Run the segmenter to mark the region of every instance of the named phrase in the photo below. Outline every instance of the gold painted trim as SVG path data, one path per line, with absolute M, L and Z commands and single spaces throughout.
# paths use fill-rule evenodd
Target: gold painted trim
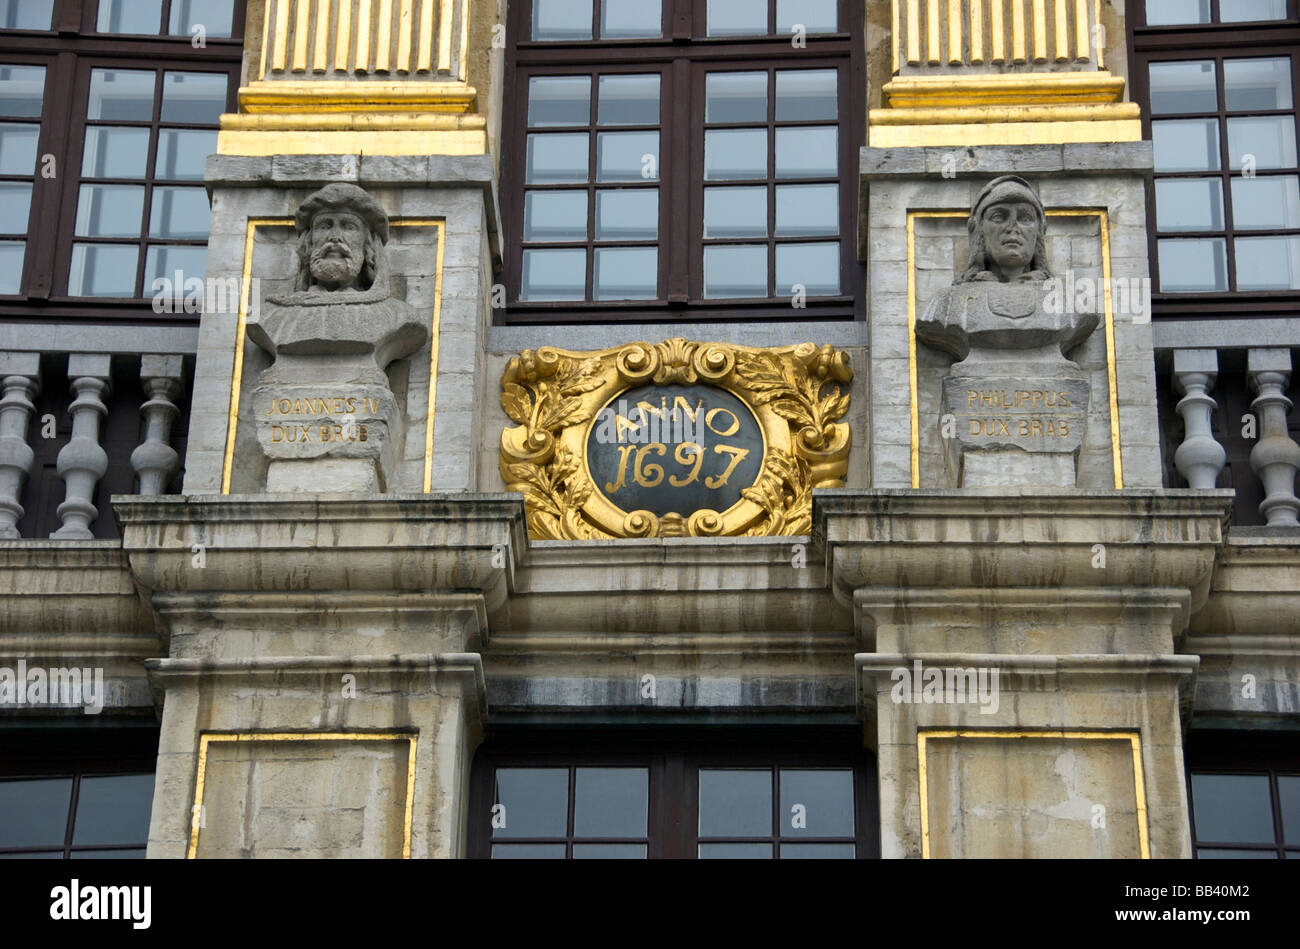
M 478 90 L 457 81 L 375 81 L 348 83 L 325 79 L 315 80 L 256 81 L 238 90 L 240 112 L 298 115 L 322 113 L 351 112 L 468 113 L 474 104 Z
M 1090 38 L 1088 16 L 1086 0 L 1075 0 L 1076 59 L 1085 61 L 1091 58 L 1090 49 Z
M 1045 0 L 1033 0 L 1034 40 L 1034 62 L 1044 62 L 1048 61 L 1047 42 L 1047 30 Z
M 1068 61 L 1070 56 L 1068 37 L 1068 27 L 1069 23 L 1067 11 L 1067 0 L 1055 0 L 1054 20 L 1055 24 L 1055 39 L 1054 60 L 1059 61 Z
M 984 59 L 983 50 L 983 3 L 979 0 L 975 0 L 969 4 L 970 36 L 970 63 L 975 64 L 982 64 Z
M 412 52 L 411 45 L 414 11 L 413 0 L 401 0 L 399 15 L 398 40 L 398 52 L 397 71 L 406 74 L 410 74 L 411 56 Z
M 378 22 L 376 32 L 376 43 L 374 71 L 384 73 L 390 72 L 392 37 L 392 0 L 379 0 Z
M 451 67 L 452 19 L 453 13 L 452 0 L 440 0 L 439 15 L 439 39 L 438 72 L 449 72 Z
M 460 26 L 460 41 L 458 71 L 458 76 L 462 82 L 467 81 L 468 75 L 469 21 L 470 23 L 470 0 L 462 0 Z
M 218 153 L 226 155 L 269 156 L 278 155 L 317 155 L 324 154 L 347 155 L 483 155 L 487 149 L 486 131 L 478 129 L 443 131 L 422 130 L 413 132 L 400 126 L 373 128 L 329 130 L 307 124 L 302 131 L 296 131 L 293 126 L 279 127 L 272 131 L 229 129 L 221 131 L 218 137 Z
M 353 35 L 351 27 L 352 7 L 351 0 L 340 0 L 336 42 L 335 65 L 335 72 L 347 72 L 351 50 Z
M 1099 222 L 1105 304 L 1105 331 L 1114 488 L 1120 490 L 1124 488 L 1118 403 L 1115 331 L 1113 307 L 1110 290 L 1111 268 L 1108 210 L 1104 209 L 1046 209 L 1047 217 L 1096 217 Z M 908 336 L 911 461 L 911 487 L 918 490 L 921 485 L 919 453 L 920 443 L 917 346 L 915 327 L 917 313 L 916 276 L 915 221 L 919 219 L 969 219 L 970 211 L 953 210 L 949 211 L 908 211 L 906 224 L 908 295 Z
M 1096 65 L 1099 70 L 1105 68 L 1104 53 L 1104 44 L 1099 43 L 1095 44 L 1096 60 Z M 1102 0 L 1095 0 L 1094 5 L 1095 16 L 1093 23 L 1101 26 Z
M 955 739 L 978 738 L 1087 740 L 1127 740 L 1131 743 L 1135 788 L 1136 819 L 1138 824 L 1140 859 L 1150 859 L 1148 818 L 1142 760 L 1140 732 L 1131 730 L 1115 731 L 1082 730 L 958 729 L 918 729 L 917 738 L 918 766 L 922 836 L 922 859 L 930 859 L 930 831 L 928 807 L 927 739 Z
M 417 65 L 417 72 L 426 73 L 432 71 L 433 21 L 433 8 L 434 0 L 421 0 Z
M 980 107 L 994 105 L 1070 106 L 1084 104 L 1132 104 L 1123 102 L 1126 79 L 1105 72 L 1039 74 L 1023 73 L 991 74 L 958 78 L 949 75 L 895 77 L 881 87 L 890 108 L 954 108 L 964 106 Z
M 1002 0 L 995 0 L 992 4 L 991 21 L 991 38 L 992 62 L 1001 64 L 1005 62 L 1005 34 L 1004 5 Z
M 961 147 L 979 145 L 1058 145 L 1075 143 L 1134 142 L 1142 140 L 1142 128 L 1140 118 L 1101 121 L 1094 120 L 1074 122 L 1015 122 L 930 125 L 875 125 L 869 127 L 869 145 L 876 148 L 929 147 Z
M 1140 109 L 1138 103 L 1127 103 L 1050 105 L 1016 104 L 997 104 L 952 108 L 892 108 L 871 110 L 869 116 L 871 124 L 878 128 L 884 126 L 916 126 L 986 124 L 1070 123 L 1140 121 Z
M 891 22 L 892 26 L 891 41 L 892 74 L 898 74 L 900 67 L 900 49 L 904 40 L 901 34 L 901 15 L 900 0 L 891 0 Z
M 907 42 L 908 46 L 907 60 L 909 64 L 920 64 L 920 25 L 919 20 L 920 16 L 919 7 L 920 0 L 908 0 Z
M 247 225 L 242 278 L 242 286 L 234 349 L 234 364 L 232 374 L 232 386 L 225 453 L 223 457 L 222 495 L 230 494 L 243 372 L 243 357 L 246 341 L 247 317 L 252 280 L 252 264 L 256 227 L 293 227 L 295 222 L 293 218 L 250 218 Z M 431 323 L 431 348 L 428 411 L 426 425 L 424 471 L 424 493 L 430 493 L 434 434 L 434 413 L 436 404 L 437 367 L 441 315 L 446 227 L 445 218 L 415 219 L 390 218 L 390 227 L 437 227 L 438 239 L 435 272 L 435 299 Z
M 191 827 L 186 859 L 196 859 L 202 820 L 208 750 L 209 744 L 214 742 L 331 741 L 408 741 L 408 766 L 403 835 L 402 859 L 410 859 L 412 831 L 418 733 L 393 732 L 240 732 L 236 733 L 201 733 L 198 755 L 194 803 L 191 812 Z
M 948 63 L 953 64 L 959 64 L 963 63 L 962 44 L 962 0 L 948 0 L 948 14 L 946 27 L 948 34 Z

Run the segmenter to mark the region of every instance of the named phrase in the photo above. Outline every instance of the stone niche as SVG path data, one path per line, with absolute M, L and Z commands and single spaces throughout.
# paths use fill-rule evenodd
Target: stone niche
M 1045 210 L 1031 186 L 1021 179 L 1007 175 L 990 182 L 975 199 L 970 218 L 921 214 L 916 221 L 915 268 L 918 405 L 922 487 L 1114 487 L 1109 403 L 1110 385 L 1103 325 L 1105 309 L 1099 215 L 1086 213 L 1056 214 Z
M 357 492 L 369 494 L 420 489 L 430 376 L 429 355 L 436 296 L 437 226 L 391 226 L 380 200 L 355 185 L 335 183 L 301 197 L 293 225 L 260 225 L 254 232 L 252 290 L 259 302 L 248 315 L 231 487 L 233 493 Z

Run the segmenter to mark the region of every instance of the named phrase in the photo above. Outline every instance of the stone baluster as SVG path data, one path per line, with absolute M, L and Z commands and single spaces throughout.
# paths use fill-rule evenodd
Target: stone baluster
M 1214 439 L 1212 419 L 1217 406 L 1215 400 L 1208 394 L 1216 382 L 1218 367 L 1217 351 L 1212 349 L 1175 350 L 1173 357 L 1173 376 L 1176 386 L 1184 395 L 1176 407 L 1184 422 L 1185 436 L 1174 457 L 1176 467 L 1193 489 L 1213 489 L 1226 462 L 1226 450 Z
M 179 412 L 176 402 L 182 390 L 183 374 L 183 358 L 179 355 L 144 355 L 141 361 L 141 379 L 148 399 L 140 409 L 146 421 L 145 439 L 131 454 L 131 463 L 139 479 L 139 495 L 162 495 L 179 467 L 179 456 L 169 443 L 171 427 Z
M 35 407 L 32 400 L 39 389 L 39 353 L 0 353 L 0 472 L 0 539 L 19 539 L 17 524 L 25 512 L 20 503 L 23 487 L 34 460 L 34 452 L 27 443 L 27 432 Z
M 1287 416 L 1293 402 L 1284 394 L 1289 383 L 1292 369 L 1289 349 L 1250 349 L 1247 355 L 1248 378 L 1258 395 L 1251 405 L 1257 418 L 1259 439 L 1250 456 L 1251 465 L 1263 483 L 1266 496 L 1259 509 L 1270 527 L 1300 527 L 1300 501 L 1295 492 L 1295 479 L 1300 466 L 1300 446 L 1289 436 Z
M 56 509 L 63 525 L 50 536 L 55 539 L 93 539 L 91 525 L 99 514 L 93 500 L 99 481 L 107 470 L 108 455 L 100 444 L 101 423 L 108 413 L 104 399 L 111 387 L 111 356 L 104 354 L 74 354 L 69 357 L 69 374 L 74 400 L 68 409 L 72 420 L 72 436 L 57 457 L 57 471 L 66 484 L 65 501 Z

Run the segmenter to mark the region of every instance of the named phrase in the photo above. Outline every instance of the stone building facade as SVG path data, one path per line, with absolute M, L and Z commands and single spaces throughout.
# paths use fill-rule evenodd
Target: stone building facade
M 11 0 L 0 8 L 0 439 L 0 856 L 212 857 L 1295 857 L 1300 854 L 1300 417 L 1291 412 L 1300 342 L 1300 10 L 1292 0 L 214 0 Z

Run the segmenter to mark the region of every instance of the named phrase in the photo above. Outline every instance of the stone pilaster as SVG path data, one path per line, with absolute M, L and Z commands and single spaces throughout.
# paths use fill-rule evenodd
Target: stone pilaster
M 1263 483 L 1266 497 L 1259 507 L 1269 527 L 1300 527 L 1300 500 L 1295 493 L 1295 479 L 1300 466 L 1300 447 L 1289 435 L 1287 417 L 1293 403 L 1284 394 L 1291 377 L 1291 358 L 1289 349 L 1250 349 L 1247 354 L 1248 374 L 1251 385 L 1258 394 L 1251 407 L 1258 419 L 1259 439 L 1250 456 L 1251 466 Z
M 0 462 L 0 540 L 13 540 L 19 537 L 17 525 L 24 512 L 19 500 L 34 459 L 34 453 L 27 443 L 27 432 L 35 407 L 32 401 L 40 385 L 39 353 L 2 353 L 0 357 Z
M 148 399 L 140 409 L 146 421 L 146 439 L 131 454 L 131 463 L 139 478 L 139 493 L 146 496 L 163 494 L 169 482 L 179 468 L 179 456 L 169 443 L 170 429 L 179 412 L 176 402 L 182 392 L 183 374 L 183 357 L 176 355 L 144 355 L 141 362 L 141 378 Z
M 1197 489 L 1213 489 L 1226 463 L 1226 451 L 1215 439 L 1213 433 L 1213 414 L 1217 407 L 1215 400 L 1209 394 L 1215 383 L 1218 371 L 1218 353 L 1214 349 L 1176 350 L 1173 355 L 1173 378 L 1183 397 L 1176 406 L 1184 422 L 1185 437 L 1175 453 L 1175 465 L 1191 487 Z
M 105 399 L 111 388 L 111 356 L 104 354 L 71 354 L 68 373 L 75 398 L 68 409 L 73 421 L 71 438 L 58 455 L 57 471 L 66 484 L 66 497 L 56 510 L 63 525 L 51 535 L 54 539 L 85 540 L 94 538 L 90 526 L 98 516 L 98 510 L 93 502 L 97 485 L 107 469 L 108 455 L 100 444 L 101 426 L 108 413 Z

